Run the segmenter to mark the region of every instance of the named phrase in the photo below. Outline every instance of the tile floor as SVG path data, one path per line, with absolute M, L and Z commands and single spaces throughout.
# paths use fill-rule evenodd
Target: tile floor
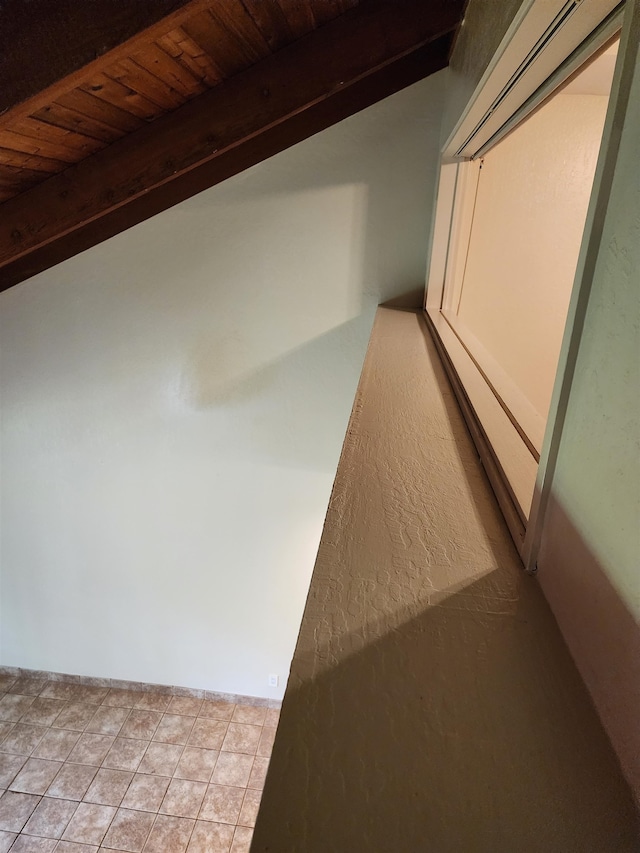
M 249 849 L 279 712 L 255 706 L 0 675 L 0 853 L 95 853 L 106 849 L 131 853 L 246 853 Z

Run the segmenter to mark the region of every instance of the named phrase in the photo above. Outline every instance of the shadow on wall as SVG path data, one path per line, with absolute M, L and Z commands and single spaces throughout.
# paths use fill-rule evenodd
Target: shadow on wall
M 489 575 L 417 614 L 408 612 L 403 623 L 366 625 L 366 632 L 379 638 L 372 642 L 348 637 L 344 643 L 363 647 L 346 658 L 335 648 L 322 652 L 331 665 L 317 675 L 303 662 L 294 662 L 252 848 L 255 853 L 285 850 L 295 853 L 350 853 L 363 850 L 379 853 L 541 853 L 603 853 L 636 853 L 638 838 L 637 815 L 613 753 L 567 652 L 557 661 L 562 642 L 551 617 L 531 619 L 537 589 L 525 595 L 510 619 L 495 596 L 495 580 Z
M 325 526 L 294 659 L 252 846 L 254 853 L 285 850 L 291 853 L 515 853 L 635 853 L 639 836 L 637 813 L 613 751 L 536 580 L 524 573 L 423 321 L 417 316 L 428 355 L 418 376 L 410 370 L 416 350 L 384 348 L 385 370 L 372 355 L 373 374 L 362 374 L 366 392 L 352 419 Z M 409 399 L 403 383 L 438 387 Z M 408 322 L 384 327 L 386 334 L 410 331 Z M 381 531 L 374 551 L 367 533 L 374 526 Z M 424 428 L 402 432 L 404 420 Z M 404 398 L 407 412 L 396 404 Z
M 539 558 L 539 581 L 563 630 L 566 641 L 575 659 L 579 662 L 582 676 L 606 725 L 640 805 L 640 626 L 609 579 L 607 570 L 586 542 L 585 537 L 557 497 L 552 494 L 548 508 Z
M 354 371 L 345 368 L 365 349 L 369 330 L 360 317 L 356 317 L 244 375 L 223 380 L 212 371 L 210 359 L 204 357 L 199 366 L 193 365 L 193 373 L 188 379 L 192 405 L 195 410 L 226 409 L 233 417 L 220 428 L 219 438 L 239 456 L 258 458 L 281 465 L 320 471 L 330 471 L 336 465 L 336 437 L 344 434 L 348 413 L 347 407 L 331 405 L 331 401 L 346 401 L 353 397 Z M 300 389 L 298 393 L 292 393 L 292 389 Z
M 243 418 L 229 452 L 255 455 L 282 465 L 334 471 L 377 303 L 423 287 L 426 258 L 427 228 L 435 181 L 441 78 L 437 75 L 122 234 L 21 286 L 35 297 L 14 301 L 20 313 L 14 328 L 37 339 L 35 374 L 50 372 L 52 381 L 42 383 L 56 393 L 46 417 L 60 417 L 62 436 L 97 398 L 96 408 L 118 412 L 117 437 L 124 441 L 135 429 L 150 429 L 143 422 L 156 407 L 172 419 L 211 417 L 213 431 L 235 435 L 238 414 Z M 81 430 L 97 444 L 108 417 Z M 40 408 L 47 399 L 41 389 L 31 403 Z M 68 341 L 67 358 L 60 351 L 60 340 Z M 4 295 L 9 310 L 14 300 L 10 292 Z M 62 300 L 68 309 L 63 314 L 57 306 Z M 7 353 L 13 350 L 7 328 Z M 38 327 L 27 328 L 39 314 Z
M 243 173 L 1 294 L 2 414 L 4 661 L 10 664 L 275 697 L 265 675 L 287 673 L 322 523 L 377 303 L 423 283 L 427 234 L 436 170 L 442 75 L 436 75 Z M 101 631 L 96 630 L 95 599 L 101 600 Z M 24 627 L 19 614 L 33 612 L 33 626 Z

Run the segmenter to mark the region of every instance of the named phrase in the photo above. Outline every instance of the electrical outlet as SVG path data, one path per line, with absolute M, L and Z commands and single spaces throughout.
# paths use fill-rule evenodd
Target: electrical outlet
M 268 683 L 269 687 L 278 687 L 279 685 L 279 676 L 276 674 L 270 674 L 268 678 Z

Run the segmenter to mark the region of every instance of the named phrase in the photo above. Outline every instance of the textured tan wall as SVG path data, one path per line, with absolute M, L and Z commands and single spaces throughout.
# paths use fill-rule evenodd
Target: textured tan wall
M 490 853 L 591 853 L 635 851 L 639 839 L 632 800 L 612 750 L 535 579 L 524 574 L 420 315 L 381 307 L 378 312 L 336 478 L 293 663 L 252 850 L 285 853 Z

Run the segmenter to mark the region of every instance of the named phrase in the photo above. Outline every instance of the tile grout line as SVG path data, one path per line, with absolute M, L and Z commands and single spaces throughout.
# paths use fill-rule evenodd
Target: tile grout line
M 223 723 L 224 727 L 219 737 L 219 745 L 215 761 L 205 780 L 196 780 L 204 783 L 205 788 L 195 816 L 187 818 L 180 815 L 173 815 L 177 819 L 188 819 L 194 821 L 184 850 L 186 850 L 199 822 L 217 824 L 219 821 L 209 821 L 201 816 L 205 799 L 211 787 L 220 784 L 212 782 L 222 753 L 228 752 L 223 749 L 231 723 L 260 730 L 254 751 L 244 752 L 240 750 L 236 753 L 231 751 L 227 754 L 242 754 L 250 758 L 250 765 L 247 769 L 246 783 L 242 785 L 231 785 L 242 791 L 239 813 L 236 820 L 239 821 L 250 791 L 252 797 L 261 796 L 262 786 L 249 788 L 253 772 L 265 729 L 272 730 L 276 727 L 266 724 L 274 721 L 268 712 L 275 709 L 265 708 L 260 723 L 250 720 L 235 719 L 239 707 L 261 707 L 239 703 L 231 703 L 224 700 L 210 700 L 199 697 L 190 697 L 199 699 L 196 713 L 187 713 L 171 707 L 175 699 L 183 697 L 173 694 L 158 694 L 158 696 L 172 696 L 162 709 L 138 708 L 144 697 L 140 698 L 133 707 L 107 703 L 112 691 L 120 688 L 102 687 L 106 692 L 97 700 L 96 694 L 69 694 L 63 699 L 56 696 L 41 696 L 44 692 L 52 688 L 57 682 L 51 683 L 43 679 L 36 679 L 41 682 L 38 692 L 16 693 L 9 693 L 13 688 L 22 689 L 35 686 L 21 683 L 22 679 L 13 679 L 9 683 L 5 682 L 3 688 L 9 695 L 32 699 L 30 703 L 16 720 L 3 721 L 11 724 L 11 728 L 7 731 L 2 739 L 2 743 L 9 737 L 15 726 L 21 724 L 44 732 L 26 755 L 15 753 L 2 753 L 6 755 L 13 755 L 23 762 L 7 783 L 8 789 L 22 771 L 27 763 L 34 758 L 33 753 L 37 751 L 47 731 L 65 731 L 77 736 L 77 740 L 65 759 L 38 759 L 37 755 L 34 760 L 53 761 L 61 766 L 43 793 L 37 795 L 37 802 L 23 824 L 19 834 L 31 835 L 22 831 L 44 799 L 59 799 L 47 797 L 47 790 L 54 782 L 64 765 L 90 767 L 94 772 L 80 801 L 73 799 L 68 801 L 75 803 L 75 808 L 66 821 L 62 832 L 63 836 L 81 804 L 96 805 L 85 799 L 87 793 L 95 782 L 101 770 L 111 770 L 130 773 L 131 777 L 122 795 L 118 797 L 118 805 L 110 805 L 114 812 L 102 836 L 101 845 L 109 831 L 120 810 L 131 810 L 122 806 L 137 774 L 146 776 L 167 779 L 167 787 L 158 806 L 158 811 L 134 810 L 153 815 L 153 820 L 145 841 L 145 848 L 162 812 L 160 810 L 168 795 L 169 789 L 174 781 L 190 781 L 175 775 L 188 747 L 195 727 L 199 720 Z M 142 711 L 148 710 L 159 714 L 159 718 L 148 738 L 143 739 L 131 737 L 130 740 L 146 740 L 147 744 L 134 769 L 127 769 L 106 767 L 105 763 L 117 739 L 126 740 L 127 736 L 120 734 L 136 709 Z M 139 769 L 152 743 L 172 745 L 181 747 L 171 775 L 159 777 L 155 774 L 140 773 Z M 84 735 L 94 735 L 98 737 L 108 737 L 113 739 L 100 763 L 83 765 L 79 762 L 69 761 L 69 757 Z M 154 740 L 163 721 L 167 716 L 193 718 L 187 733 L 178 735 L 185 738 L 184 743 L 174 744 L 172 740 L 166 741 Z M 86 705 L 95 710 L 81 729 L 65 729 L 54 725 L 66 708 L 74 704 Z M 64 702 L 56 716 L 45 725 L 40 722 L 21 722 L 38 698 Z M 117 731 L 90 731 L 89 727 L 102 708 L 112 709 L 115 716 L 117 710 L 127 711 Z M 230 706 L 224 713 L 224 720 L 216 716 L 210 717 L 205 715 L 207 701 L 221 701 Z M 237 823 L 225 824 L 233 830 L 232 844 L 233 844 L 239 827 L 252 832 L 253 826 Z M 195 746 L 191 748 L 207 750 L 211 747 Z M 268 756 L 259 756 L 268 760 Z M 172 817 L 166 813 L 165 817 Z M 59 844 L 62 839 L 57 839 Z

